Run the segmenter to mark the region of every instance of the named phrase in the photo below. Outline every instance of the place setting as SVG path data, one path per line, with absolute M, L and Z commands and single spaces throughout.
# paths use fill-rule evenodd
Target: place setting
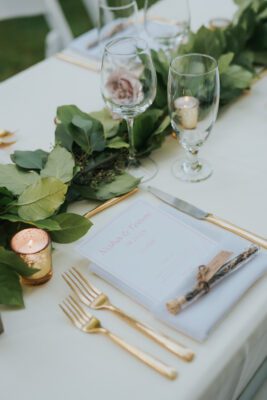
M 209 163 L 209 153 L 203 158 L 198 155 L 211 135 L 216 135 L 216 120 L 224 106 L 234 107 L 239 98 L 253 90 L 258 64 L 267 65 L 260 57 L 253 33 L 246 32 L 248 13 L 253 14 L 260 27 L 263 9 L 239 6 L 234 20 L 215 18 L 194 33 L 190 31 L 190 11 L 187 1 L 181 1 L 180 11 L 172 14 L 169 0 L 155 2 L 145 1 L 144 10 L 140 11 L 133 0 L 116 6 L 102 0 L 99 4 L 99 26 L 73 41 L 67 50 L 56 56 L 72 64 L 70 50 L 95 61 L 92 69 L 99 72 L 98 90 L 103 98 L 103 109 L 89 112 L 73 104 L 59 104 L 54 113 L 55 139 L 50 149 L 10 149 L 10 162 L 0 164 L 0 302 L 1 306 L 0 327 L 1 337 L 7 336 L 5 316 L 9 309 L 25 308 L 25 297 L 30 304 L 32 291 L 26 293 L 25 286 L 37 292 L 41 287 L 49 293 L 49 286 L 54 279 L 59 279 L 58 286 L 66 296 L 57 301 L 59 323 L 66 329 L 76 329 L 89 336 L 89 342 L 96 334 L 125 351 L 168 380 L 178 380 L 183 371 L 193 369 L 202 351 L 226 326 L 228 318 L 266 275 L 267 269 L 267 239 L 256 232 L 217 216 L 218 206 L 213 200 L 209 183 L 216 181 L 216 165 Z M 81 271 L 78 265 L 65 266 L 55 278 L 52 273 L 58 266 L 53 260 L 58 248 L 66 258 L 65 247 L 88 263 L 88 268 Z M 159 330 L 125 306 L 119 296 L 113 301 L 114 289 L 146 310 L 147 316 L 164 328 Z M 147 352 L 145 344 L 140 348 L 124 338 L 127 329 L 144 336 L 155 345 L 155 352 Z M 15 133 L 4 130 L 0 132 L 0 147 L 4 149 L 16 143 Z M 115 323 L 120 319 L 126 328 L 118 335 L 101 316 L 106 312 Z M 157 346 L 172 358 L 167 362 L 157 352 Z M 196 194 L 207 189 L 207 196 L 201 199 L 187 194 Z M 241 31 L 246 39 L 241 43 L 237 42 Z M 160 154 L 167 160 L 163 171 Z M 246 58 L 254 50 L 255 58 Z M 166 153 L 170 147 L 175 157 Z M 236 48 L 231 47 L 236 39 Z

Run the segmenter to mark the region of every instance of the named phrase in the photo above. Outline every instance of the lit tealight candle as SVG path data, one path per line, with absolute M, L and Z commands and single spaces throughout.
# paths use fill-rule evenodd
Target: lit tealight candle
M 29 277 L 23 277 L 23 283 L 30 285 L 38 285 L 47 282 L 52 276 L 51 242 L 48 234 L 44 230 L 35 228 L 29 228 L 21 231 L 14 235 L 11 241 L 11 246 L 12 250 L 18 254 L 27 264 L 31 268 L 35 268 L 40 270 Z
M 199 102 L 197 98 L 190 96 L 183 96 L 185 97 L 180 97 L 175 100 L 174 104 L 178 114 L 180 121 L 181 124 L 184 129 L 192 129 L 196 128 L 198 120 L 198 118 Z

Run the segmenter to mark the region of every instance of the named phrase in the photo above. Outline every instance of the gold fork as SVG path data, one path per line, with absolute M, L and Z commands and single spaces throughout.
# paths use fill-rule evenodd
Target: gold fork
M 122 339 L 112 333 L 108 330 L 102 326 L 100 321 L 92 315 L 86 312 L 76 300 L 72 296 L 68 296 L 62 304 L 59 304 L 60 307 L 65 314 L 76 327 L 86 333 L 92 334 L 97 333 L 101 333 L 107 336 L 114 342 L 130 353 L 137 358 L 152 368 L 165 377 L 172 380 L 176 378 L 177 374 L 176 370 L 150 355 L 142 351 L 127 343 Z
M 79 299 L 83 303 L 93 309 L 100 310 L 105 309 L 113 312 L 132 326 L 140 331 L 185 361 L 192 361 L 194 357 L 194 353 L 193 351 L 174 341 L 168 337 L 160 333 L 155 332 L 152 328 L 138 321 L 134 318 L 128 315 L 123 311 L 113 305 L 105 294 L 101 292 L 95 287 L 74 267 L 69 272 L 65 272 L 62 276 L 66 282 Z

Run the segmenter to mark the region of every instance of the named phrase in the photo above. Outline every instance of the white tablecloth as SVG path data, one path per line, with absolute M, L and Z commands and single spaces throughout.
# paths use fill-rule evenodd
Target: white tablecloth
M 0 336 L 0 395 L 2 400 L 36 400 L 61 399 L 68 400 L 84 398 L 110 399 L 199 400 L 230 400 L 236 398 L 266 356 L 267 326 L 267 277 L 263 279 L 254 286 L 216 329 L 204 344 L 199 344 L 156 321 L 151 314 L 95 276 L 90 277 L 93 282 L 108 293 L 113 301 L 134 315 L 194 349 L 197 357 L 193 363 L 187 365 L 106 312 L 96 313 L 106 325 L 126 339 L 161 358 L 178 369 L 180 378 L 170 383 L 99 335 L 88 337 L 72 327 L 58 307 L 58 303 L 68 294 L 68 289 L 60 274 L 75 264 L 87 273 L 88 262 L 74 253 L 72 245 L 58 246 L 53 257 L 54 277 L 47 285 L 37 288 L 25 288 L 26 309 L 22 310 L 3 310 L 2 315 L 6 333 Z M 177 181 L 170 172 L 171 164 L 180 150 L 172 138 L 168 138 L 162 148 L 153 154 L 160 166 L 159 173 L 152 183 L 157 186 L 237 224 L 267 237 L 266 210 L 267 199 L 266 164 L 267 130 L 266 125 L 267 103 L 267 77 L 253 85 L 251 93 L 241 98 L 221 113 L 209 139 L 201 152 L 214 166 L 214 175 L 204 183 L 188 184 Z M 103 105 L 99 89 L 99 75 L 87 71 L 52 58 L 16 76 L 0 85 L 0 115 L 1 127 L 17 131 L 17 144 L 11 149 L 50 149 L 54 140 L 54 125 L 53 120 L 57 105 L 75 104 L 84 110 L 97 110 Z M 230 16 L 234 8 L 230 0 L 222 2 L 211 0 L 191 0 L 193 28 L 213 16 Z M 110 218 L 129 204 L 130 200 L 96 216 L 93 220 L 97 227 L 108 222 Z M 84 202 L 75 210 L 85 211 L 89 206 Z M 6 159 L 7 151 L 0 150 L 1 161 Z M 144 190 L 139 196 L 147 196 Z

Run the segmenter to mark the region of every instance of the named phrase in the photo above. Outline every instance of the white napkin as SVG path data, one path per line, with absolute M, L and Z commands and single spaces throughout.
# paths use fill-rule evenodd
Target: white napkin
M 155 306 L 152 311 L 160 319 L 167 323 L 174 328 L 185 333 L 198 341 L 202 341 L 206 339 L 208 335 L 215 326 L 233 307 L 237 302 L 254 283 L 266 273 L 267 269 L 267 251 L 261 250 L 259 254 L 244 266 L 224 279 L 210 290 L 208 294 L 203 296 L 190 305 L 175 316 L 169 313 L 166 308 L 166 302 L 187 293 L 188 287 L 193 287 L 195 282 L 195 276 L 190 276 L 177 283 L 177 289 L 171 293 L 168 297 Z M 213 230 L 215 235 L 220 235 L 221 248 L 227 250 L 231 250 L 236 253 L 243 251 L 250 243 L 243 239 L 208 223 L 198 221 L 183 214 L 170 207 L 163 207 L 175 216 L 183 219 L 202 230 Z
M 98 30 L 96 29 L 91 30 L 83 34 L 77 38 L 73 40 L 70 44 L 69 49 L 73 50 L 88 58 L 92 58 L 98 61 L 101 61 L 103 53 L 104 48 L 107 43 L 112 40 L 117 39 L 120 37 L 131 36 L 136 36 L 136 28 L 130 25 L 128 28 L 108 38 L 102 42 L 98 45 L 94 45 L 90 48 L 90 44 L 95 44 L 98 39 Z M 110 29 L 112 29 L 112 24 L 110 24 Z M 116 25 L 118 22 L 116 20 Z

